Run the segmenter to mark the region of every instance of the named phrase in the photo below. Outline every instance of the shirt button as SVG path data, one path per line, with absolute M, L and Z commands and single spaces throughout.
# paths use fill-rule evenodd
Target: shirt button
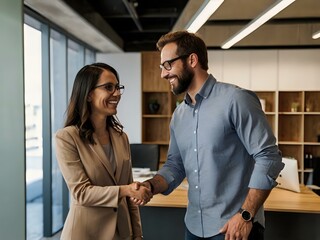
M 196 130 L 195 129 L 194 134 L 196 134 Z
M 196 109 L 195 112 L 196 114 L 198 111 L 198 109 Z
M 194 170 L 194 172 L 197 172 L 197 170 Z
M 199 211 L 198 209 L 198 213 L 201 213 L 200 209 Z
M 194 149 L 195 153 L 197 150 L 198 149 Z
M 198 186 L 195 186 L 196 189 L 198 189 Z

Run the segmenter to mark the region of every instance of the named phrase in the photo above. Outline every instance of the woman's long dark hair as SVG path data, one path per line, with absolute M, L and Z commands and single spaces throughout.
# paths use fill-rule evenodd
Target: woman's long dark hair
M 117 72 L 114 68 L 107 64 L 103 63 L 96 63 L 84 66 L 77 74 L 74 82 L 72 92 L 67 110 L 67 115 L 65 125 L 65 127 L 74 125 L 78 127 L 80 136 L 84 141 L 88 141 L 92 144 L 95 144 L 93 137 L 94 128 L 90 118 L 92 111 L 90 104 L 87 100 L 89 94 L 97 84 L 98 81 L 103 71 L 106 70 L 112 73 L 116 76 L 118 83 L 120 83 L 119 77 Z M 116 116 L 108 116 L 106 120 L 108 125 L 120 133 L 124 132 L 123 131 L 123 127 Z

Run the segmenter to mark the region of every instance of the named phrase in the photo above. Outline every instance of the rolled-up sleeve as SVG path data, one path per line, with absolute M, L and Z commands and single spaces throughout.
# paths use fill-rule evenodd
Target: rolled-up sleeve
M 262 110 L 257 97 L 253 92 L 242 89 L 237 91 L 231 104 L 232 110 L 231 112 L 234 125 L 238 135 L 241 141 L 255 162 L 249 185 L 250 188 L 263 189 L 271 189 L 277 185 L 276 179 L 284 165 L 282 162 L 282 157 L 277 145 L 276 144 L 276 139 L 264 113 Z
M 279 173 L 282 169 L 284 165 L 281 160 L 281 154 L 276 146 L 273 146 L 263 151 L 265 152 L 269 152 L 269 154 L 265 154 L 268 156 L 267 159 L 256 157 L 254 167 L 249 184 L 250 189 L 251 188 L 262 189 L 271 189 L 277 185 L 276 178 L 277 178 Z

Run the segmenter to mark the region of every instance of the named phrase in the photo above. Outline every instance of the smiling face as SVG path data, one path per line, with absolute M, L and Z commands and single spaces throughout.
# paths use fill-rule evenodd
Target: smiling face
M 168 80 L 170 85 L 171 85 L 171 91 L 176 95 L 187 91 L 191 83 L 194 76 L 194 74 L 193 70 L 188 64 L 188 57 L 186 58 L 182 58 L 175 61 L 171 63 L 171 69 L 169 70 L 164 69 L 166 68 L 162 68 L 161 75 L 161 77 L 166 79 Z M 170 60 L 178 57 L 176 54 L 177 47 L 176 43 L 169 43 L 165 45 L 161 51 L 161 63 L 163 63 Z
M 101 87 L 99 87 L 94 88 L 90 93 L 88 99 L 91 105 L 92 115 L 101 116 L 102 118 L 106 118 L 108 116 L 115 115 L 117 112 L 117 106 L 120 100 L 121 96 L 119 91 L 115 90 L 113 93 L 109 91 L 103 86 L 99 85 L 103 85 L 107 83 L 111 84 L 115 85 L 114 86 L 118 84 L 118 81 L 116 77 L 112 72 L 105 70 L 104 69 L 96 85 Z

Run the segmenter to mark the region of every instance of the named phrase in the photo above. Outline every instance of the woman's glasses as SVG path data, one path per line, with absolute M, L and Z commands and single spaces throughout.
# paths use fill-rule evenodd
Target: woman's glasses
M 112 94 L 117 90 L 120 94 L 121 95 L 123 94 L 125 87 L 123 85 L 115 84 L 117 85 L 110 83 L 104 83 L 106 84 L 102 84 L 94 87 L 93 89 L 99 88 L 100 87 L 105 89 L 108 93 Z

